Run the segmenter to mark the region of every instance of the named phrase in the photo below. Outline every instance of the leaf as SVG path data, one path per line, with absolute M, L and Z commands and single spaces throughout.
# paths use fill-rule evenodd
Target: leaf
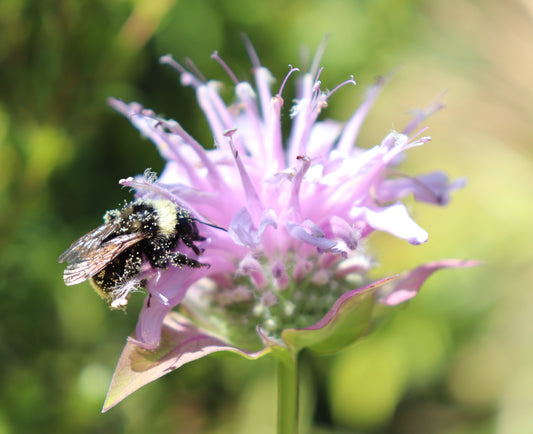
M 330 353 L 338 351 L 349 345 L 362 336 L 366 331 L 370 321 L 375 300 L 374 294 L 377 289 L 397 278 L 399 276 L 393 276 L 374 282 L 367 286 L 350 291 L 342 295 L 334 304 L 328 313 L 319 321 L 313 325 L 302 329 L 287 329 L 282 332 L 282 338 L 294 354 L 305 347 L 319 353 Z
M 255 352 L 249 352 L 236 348 L 216 337 L 208 334 L 195 326 L 186 318 L 175 312 L 170 312 L 164 319 L 161 342 L 157 350 L 148 350 L 144 349 L 131 340 L 126 343 L 114 373 L 108 393 L 105 400 L 102 412 L 105 412 L 120 402 L 128 396 L 145 385 L 159 378 L 188 363 L 215 352 L 227 351 L 235 353 L 249 359 L 257 359 L 271 352 L 272 348 L 268 346 L 262 350 Z

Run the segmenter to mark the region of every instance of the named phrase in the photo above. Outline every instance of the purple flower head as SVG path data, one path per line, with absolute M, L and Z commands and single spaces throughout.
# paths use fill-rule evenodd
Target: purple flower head
M 346 122 L 318 118 L 342 86 L 356 83 L 352 77 L 329 91 L 322 86 L 318 55 L 309 71 L 302 73 L 292 66 L 279 87 L 249 45 L 253 68 L 254 84 L 239 80 L 216 53 L 212 56 L 226 69 L 234 83 L 234 101 L 228 106 L 219 94 L 221 83 L 203 80 L 167 55 L 160 61 L 179 71 L 182 84 L 194 89 L 214 139 L 213 148 L 208 150 L 186 132 L 178 122 L 161 118 L 137 103 L 127 104 L 113 98 L 109 103 L 156 145 L 167 164 L 157 180 L 151 175 L 121 180 L 122 185 L 134 188 L 138 197 L 167 199 L 189 209 L 197 220 L 228 230 L 197 223 L 205 241 L 197 243 L 203 253 L 199 259 L 211 267 L 194 269 L 171 267 L 147 282 L 148 296 L 140 315 L 135 338 L 128 343 L 117 370 L 122 372 L 135 347 L 163 352 L 157 370 L 142 380 L 144 384 L 185 363 L 211 352 L 231 349 L 251 358 L 258 357 L 264 347 L 287 346 L 295 351 L 306 346 L 319 351 L 335 350 L 353 341 L 366 329 L 377 289 L 388 288 L 389 292 L 380 299 L 383 303 L 393 305 L 412 297 L 431 273 L 440 268 L 474 265 L 451 260 L 434 263 L 402 275 L 370 283 L 365 275 L 373 263 L 361 242 L 375 230 L 385 231 L 416 246 L 427 241 L 428 233 L 414 221 L 401 200 L 411 193 L 416 200 L 441 205 L 449 201 L 449 193 L 462 185 L 462 181 L 450 182 L 445 174 L 438 172 L 413 176 L 401 173 L 397 168 L 408 150 L 426 144 L 430 139 L 421 130 L 412 134 L 419 122 L 440 106 L 435 104 L 419 114 L 403 132 L 391 131 L 378 144 L 361 148 L 357 142 L 359 129 L 386 80 L 380 79 L 369 89 L 363 102 Z M 298 74 L 297 94 L 292 107 L 285 106 L 284 86 Z M 287 136 L 282 133 L 281 117 L 288 114 L 292 120 Z M 169 312 L 179 304 L 187 317 Z M 110 390 L 108 404 L 120 401 Z M 121 397 L 141 386 L 136 383 Z M 159 345 L 163 336 L 165 350 Z

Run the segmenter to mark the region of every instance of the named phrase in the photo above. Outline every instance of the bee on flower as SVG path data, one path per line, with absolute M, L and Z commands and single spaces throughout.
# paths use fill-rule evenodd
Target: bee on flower
M 380 79 L 367 92 L 364 101 L 344 122 L 318 118 L 342 87 L 356 84 L 352 77 L 329 91 L 322 86 L 318 54 L 308 71 L 302 72 L 292 66 L 279 86 L 248 43 L 253 69 L 253 83 L 238 79 L 216 52 L 212 57 L 224 67 L 234 84 L 234 103 L 226 104 L 219 94 L 220 82 L 206 81 L 166 55 L 160 61 L 178 71 L 183 85 L 193 87 L 213 137 L 214 148 L 208 149 L 187 133 L 177 121 L 161 117 L 137 103 L 128 104 L 112 98 L 109 105 L 125 116 L 146 137 L 154 143 L 166 163 L 160 177 L 142 176 L 121 180 L 121 184 L 134 189 L 137 201 L 165 200 L 190 211 L 194 218 L 215 225 L 202 227 L 193 247 L 208 267 L 185 267 L 169 266 L 144 282 L 148 294 L 134 336 L 130 339 L 119 362 L 105 408 L 111 407 L 137 388 L 190 361 L 216 351 L 232 351 L 254 359 L 278 347 L 293 355 L 305 346 L 320 352 L 334 351 L 353 342 L 366 330 L 375 301 L 395 305 L 414 297 L 425 280 L 437 269 L 475 265 L 472 261 L 444 260 L 424 265 L 402 274 L 371 283 L 366 275 L 374 262 L 364 249 L 364 240 L 375 231 L 383 231 L 416 245 L 426 242 L 429 234 L 412 219 L 402 199 L 411 194 L 416 200 L 436 205 L 446 205 L 453 190 L 463 186 L 464 180 L 450 181 L 442 171 L 407 176 L 397 169 L 406 151 L 426 144 L 430 140 L 417 125 L 441 106 L 434 102 L 401 131 L 389 131 L 378 143 L 365 146 L 357 142 L 360 128 L 386 80 Z M 141 358 L 144 350 L 160 351 L 160 361 L 146 373 L 130 370 L 132 355 Z M 286 106 L 285 84 L 297 77 L 297 95 L 291 108 Z M 124 386 L 123 375 L 146 375 L 133 385 Z M 281 117 L 290 115 L 290 130 L 283 133 Z M 193 254 L 188 246 L 181 246 L 183 255 Z M 171 311 L 179 304 L 182 313 Z

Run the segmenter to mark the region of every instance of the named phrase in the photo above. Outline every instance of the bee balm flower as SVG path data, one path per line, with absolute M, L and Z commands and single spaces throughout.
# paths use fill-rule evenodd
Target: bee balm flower
M 207 240 L 197 244 L 203 251 L 201 261 L 211 267 L 194 269 L 172 267 L 146 283 L 149 293 L 140 316 L 135 338 L 130 339 L 119 362 L 106 404 L 107 409 L 136 389 L 169 371 L 211 352 L 224 350 L 237 352 L 249 358 L 259 357 L 276 347 L 295 352 L 306 346 L 318 351 L 333 351 L 351 343 L 365 331 L 378 293 L 387 287 L 387 294 L 379 293 L 382 302 L 393 305 L 413 297 L 427 277 L 440 268 L 474 265 L 470 262 L 447 260 L 425 265 L 402 275 L 370 283 L 365 274 L 373 264 L 361 243 L 374 231 L 385 231 L 414 245 L 426 242 L 429 234 L 411 218 L 401 199 L 411 194 L 419 201 L 443 206 L 449 199 L 449 192 L 464 185 L 462 180 L 450 182 L 445 174 L 439 172 L 410 176 L 400 173 L 397 168 L 406 151 L 428 143 L 429 137 L 413 132 L 419 122 L 440 106 L 435 104 L 419 114 L 404 131 L 391 131 L 377 144 L 365 148 L 356 143 L 360 127 L 384 83 L 382 79 L 370 88 L 363 103 L 346 122 L 317 119 L 341 86 L 356 83 L 351 78 L 330 91 L 324 90 L 320 80 L 322 70 L 314 66 L 299 78 L 295 103 L 290 109 L 291 126 L 285 141 L 280 118 L 285 114 L 283 90 L 286 82 L 300 71 L 292 67 L 276 93 L 272 94 L 273 78 L 250 48 L 255 84 L 238 80 L 216 53 L 214 57 L 224 66 L 235 83 L 235 101 L 228 106 L 219 95 L 220 83 L 199 78 L 166 55 L 160 60 L 179 71 L 183 84 L 194 89 L 214 139 L 214 149 L 207 149 L 186 132 L 178 122 L 161 118 L 137 103 L 127 104 L 113 98 L 109 103 L 156 145 L 167 164 L 157 180 L 150 176 L 125 179 L 121 184 L 134 188 L 138 197 L 167 199 L 191 210 L 196 219 L 227 229 L 227 232 L 199 223 L 200 231 Z M 132 357 L 144 357 L 142 348 L 152 350 L 151 360 L 160 360 L 142 372 L 131 369 Z M 179 304 L 186 315 L 170 311 Z M 125 386 L 124 376 L 136 378 Z

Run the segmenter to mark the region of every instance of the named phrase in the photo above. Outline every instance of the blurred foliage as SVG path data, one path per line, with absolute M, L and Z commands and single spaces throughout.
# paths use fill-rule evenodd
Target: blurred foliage
M 120 178 L 143 172 L 147 166 L 159 171 L 163 164 L 156 151 L 124 120 L 105 105 L 107 96 L 139 101 L 178 120 L 207 147 L 213 143 L 190 89 L 181 88 L 173 71 L 158 64 L 158 56 L 170 52 L 178 59 L 191 58 L 206 76 L 227 80 L 209 56 L 216 48 L 240 77 L 250 77 L 250 66 L 239 34 L 247 33 L 264 63 L 280 81 L 291 65 L 302 65 L 307 55 L 302 46 L 314 48 L 329 33 L 322 78 L 330 88 L 353 73 L 360 86 L 336 93 L 326 115 L 345 120 L 375 76 L 403 65 L 381 97 L 362 132 L 360 145 L 373 145 L 392 128 L 406 124 L 411 108 L 424 106 L 446 87 L 448 108 L 427 121 L 434 143 L 411 152 L 408 166 L 413 173 L 445 168 L 454 176 L 467 176 L 471 184 L 445 209 L 414 207 L 417 220 L 430 232 L 430 243 L 416 248 L 387 236 L 377 235 L 369 247 L 382 264 L 375 274 L 396 272 L 442 256 L 485 259 L 486 265 L 476 270 L 447 271 L 432 278 L 419 297 L 398 310 L 367 339 L 337 356 L 317 358 L 307 354 L 303 361 L 302 417 L 312 433 L 529 433 L 533 431 L 533 323 L 531 199 L 532 172 L 533 8 L 531 1 L 345 0 L 269 0 L 131 0 L 103 1 L 20 0 L 0 2 L 0 350 L 0 433 L 273 433 L 275 384 L 269 360 L 251 363 L 229 356 L 214 356 L 199 361 L 139 391 L 115 409 L 101 416 L 100 408 L 124 339 L 134 328 L 142 297 L 132 297 L 128 315 L 110 311 L 87 285 L 66 289 L 61 278 L 63 267 L 54 260 L 77 237 L 98 224 L 104 211 L 131 197 L 116 184 Z

